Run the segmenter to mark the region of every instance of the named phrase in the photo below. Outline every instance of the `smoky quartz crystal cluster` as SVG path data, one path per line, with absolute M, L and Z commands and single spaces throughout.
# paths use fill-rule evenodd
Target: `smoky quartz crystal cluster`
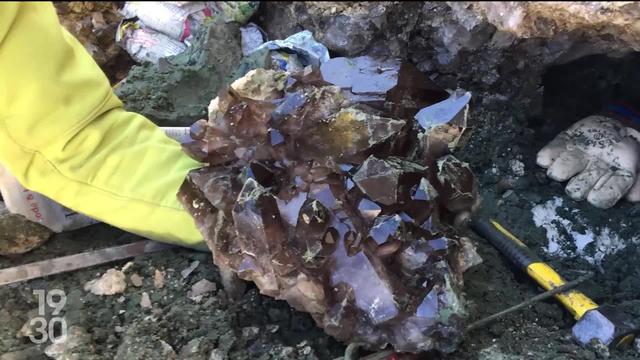
M 178 195 L 208 243 L 216 265 L 256 284 L 262 294 L 285 300 L 296 309 L 307 312 L 329 334 L 341 341 L 366 343 L 371 349 L 390 345 L 399 351 L 416 352 L 430 350 L 453 351 L 461 338 L 465 316 L 461 288 L 463 270 L 477 262 L 472 245 L 458 236 L 452 226 L 457 213 L 470 209 L 476 196 L 475 182 L 469 167 L 449 154 L 460 139 L 466 125 L 466 95 L 445 92 L 412 65 L 395 61 L 377 62 L 369 58 L 338 58 L 293 74 L 269 69 L 253 70 L 223 90 L 209 105 L 209 119 L 196 122 L 191 128 L 189 138 L 183 141 L 183 150 L 207 166 L 190 172 Z

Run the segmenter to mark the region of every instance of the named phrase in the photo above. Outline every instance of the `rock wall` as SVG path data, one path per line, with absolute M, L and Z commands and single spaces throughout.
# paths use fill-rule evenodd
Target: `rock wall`
M 397 56 L 414 62 L 421 70 L 429 72 L 442 85 L 454 88 L 461 87 L 477 92 L 487 92 L 508 98 L 521 100 L 535 109 L 541 97 L 540 77 L 547 67 L 568 62 L 591 54 L 605 54 L 616 57 L 640 49 L 640 3 L 632 2 L 394 2 L 350 3 L 328 2 L 310 3 L 296 2 L 290 3 L 275 2 L 262 4 L 258 21 L 272 38 L 282 38 L 303 29 L 308 29 L 336 55 L 351 56 L 362 54 L 385 56 Z

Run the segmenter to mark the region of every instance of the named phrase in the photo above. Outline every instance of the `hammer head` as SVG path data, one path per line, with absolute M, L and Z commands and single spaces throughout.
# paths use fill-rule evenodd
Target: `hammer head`
M 623 312 L 611 307 L 600 307 L 589 311 L 577 321 L 572 330 L 573 336 L 580 344 L 584 345 L 588 344 L 591 340 L 595 339 L 610 347 L 618 348 L 626 346 L 634 340 L 639 331 L 638 324 L 636 324 L 632 317 Z

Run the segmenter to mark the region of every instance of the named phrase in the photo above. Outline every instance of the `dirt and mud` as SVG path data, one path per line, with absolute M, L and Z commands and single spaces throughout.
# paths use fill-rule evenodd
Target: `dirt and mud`
M 107 75 L 112 85 L 126 77 L 129 70 L 135 63 L 131 56 L 114 41 L 118 25 L 122 17 L 118 11 L 119 4 L 115 2 L 88 2 L 77 1 L 73 2 L 56 2 L 54 5 L 62 25 L 80 41 Z
M 287 304 L 261 296 L 252 288 L 238 301 L 229 301 L 224 293 L 217 270 L 210 260 L 210 254 L 178 248 L 159 253 L 133 259 L 124 271 L 127 283 L 126 290 L 121 294 L 98 296 L 84 290 L 83 285 L 111 268 L 122 269 L 129 261 L 122 261 L 89 269 L 32 281 L 25 284 L 6 286 L 0 289 L 2 302 L 0 340 L 1 359 L 21 359 L 48 358 L 44 355 L 45 347 L 32 344 L 29 339 L 15 336 L 31 318 L 37 317 L 38 302 L 32 291 L 38 289 L 65 291 L 67 301 L 60 316 L 65 318 L 68 329 L 78 327 L 89 335 L 59 355 L 57 359 L 155 359 L 159 358 L 202 359 L 273 359 L 280 358 L 313 359 L 335 358 L 344 351 L 343 347 L 316 328 L 307 315 L 290 310 Z M 44 246 L 19 259 L 2 258 L 0 267 L 4 267 L 139 240 L 134 236 L 104 225 L 100 224 L 71 233 L 57 235 Z M 205 278 L 217 284 L 217 289 L 193 300 L 187 297 L 192 285 Z M 151 307 L 145 310 L 140 304 L 144 292 L 149 296 Z M 142 278 L 142 283 L 130 280 L 133 273 Z M 34 325 L 33 330 L 36 337 L 41 338 Z M 191 267 L 192 271 L 186 276 L 184 270 Z
M 308 315 L 294 311 L 286 303 L 263 296 L 252 285 L 239 301 L 230 301 L 224 292 L 218 271 L 211 261 L 210 254 L 177 248 L 150 255 L 113 263 L 0 288 L 0 359 L 156 359 L 334 359 L 344 355 L 345 347 L 319 330 Z M 632 54 L 621 59 L 593 56 L 547 70 L 543 80 L 543 112 L 525 113 L 520 105 L 495 94 L 475 93 L 470 112 L 471 126 L 467 143 L 456 155 L 471 165 L 479 180 L 482 196 L 482 208 L 524 240 L 530 247 L 569 280 L 594 271 L 595 277 L 577 287 L 598 303 L 618 306 L 640 319 L 640 234 L 640 205 L 623 202 L 606 211 L 597 209 L 584 202 L 573 202 L 564 193 L 564 184 L 551 181 L 535 163 L 535 153 L 560 131 L 585 116 L 598 111 L 611 99 L 635 100 L 634 94 L 640 94 L 637 68 L 640 58 Z M 571 337 L 572 317 L 555 300 L 548 300 L 516 313 L 505 316 L 487 326 L 468 333 L 459 350 L 451 355 L 425 354 L 424 359 L 638 359 L 640 355 L 637 349 L 609 350 L 600 346 L 580 347 Z M 542 292 L 530 279 L 516 269 L 483 239 L 472 235 L 484 262 L 465 273 L 466 300 L 471 321 L 480 319 L 528 299 Z M 35 251 L 17 258 L 0 257 L 0 268 L 135 241 L 140 239 L 100 223 L 71 233 L 59 234 Z M 68 299 L 60 315 L 71 329 L 67 349 L 57 350 L 30 342 L 25 324 L 37 316 L 38 298 L 34 293 L 35 289 L 62 289 Z M 124 270 L 127 286 L 122 294 L 98 296 L 84 290 L 84 283 L 100 276 L 111 268 Z M 201 105 L 185 108 L 187 116 L 171 119 L 162 125 L 183 123 L 206 112 L 209 98 L 194 93 Z M 216 283 L 216 289 L 194 299 L 189 297 L 192 285 L 203 279 Z M 133 71 L 129 85 L 141 84 L 157 70 L 148 66 Z M 164 82 L 173 72 L 165 71 L 157 77 Z M 152 306 L 143 308 L 140 302 L 148 296 Z M 236 54 L 224 58 L 238 60 Z M 130 101 L 130 108 L 135 109 L 136 102 Z M 148 74 L 139 77 L 135 71 Z M 147 90 L 154 84 L 143 84 Z M 188 274 L 184 269 L 195 268 Z

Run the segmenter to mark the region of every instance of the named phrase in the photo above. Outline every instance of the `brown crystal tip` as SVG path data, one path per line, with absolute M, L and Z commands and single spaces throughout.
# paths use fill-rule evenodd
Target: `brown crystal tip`
M 461 295 L 462 273 L 469 266 L 473 247 L 458 237 L 451 226 L 457 212 L 469 210 L 475 198 L 475 180 L 468 166 L 445 153 L 453 149 L 466 123 L 455 110 L 450 122 L 439 120 L 437 124 L 427 128 L 413 118 L 420 109 L 452 98 L 411 65 L 396 63 L 382 72 L 374 70 L 375 60 L 353 61 L 352 66 L 369 67 L 363 71 L 348 70 L 359 75 L 358 89 L 370 89 L 371 93 L 358 93 L 351 82 L 337 86 L 323 80 L 321 70 L 308 67 L 298 75 L 258 68 L 222 91 L 211 103 L 209 119 L 197 122 L 191 129 L 191 140 L 183 144 L 184 150 L 208 166 L 191 172 L 178 197 L 195 220 L 212 251 L 215 263 L 223 270 L 236 272 L 242 279 L 253 281 L 263 294 L 288 301 L 296 309 L 308 312 L 329 335 L 346 342 L 365 342 L 375 349 L 390 344 L 399 351 L 417 352 L 430 350 L 453 351 L 461 338 L 465 313 Z M 377 87 L 361 83 L 375 80 L 384 73 L 385 83 Z M 340 79 L 339 68 L 329 66 L 332 76 Z

